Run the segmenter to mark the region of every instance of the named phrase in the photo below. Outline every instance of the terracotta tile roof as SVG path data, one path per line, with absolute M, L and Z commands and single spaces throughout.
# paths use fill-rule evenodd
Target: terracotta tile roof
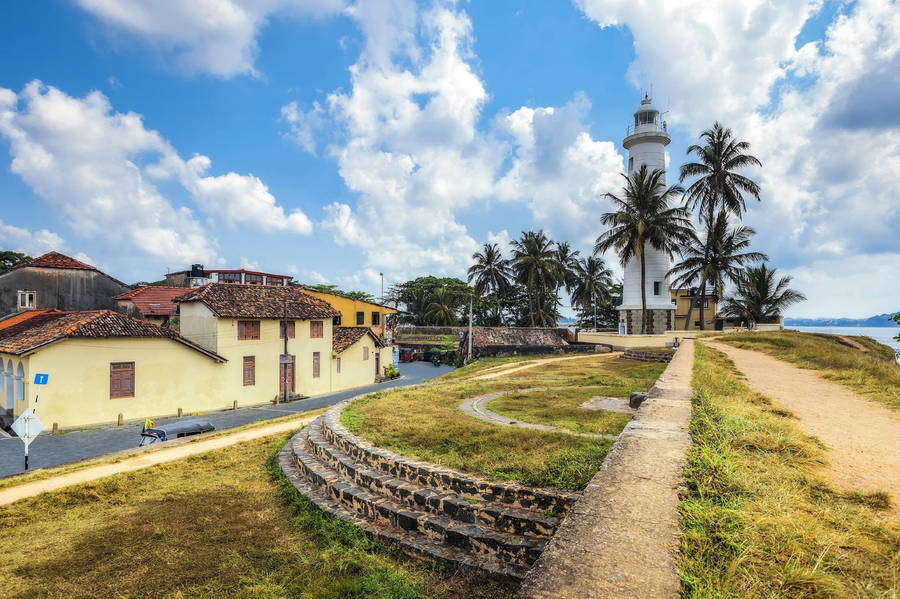
M 28 267 L 54 268 L 63 269 L 92 270 L 97 270 L 94 266 L 86 264 L 58 252 L 52 251 L 38 257 L 28 262 L 18 265 L 11 270 Z
M 293 319 L 330 318 L 341 315 L 338 311 L 325 301 L 310 295 L 294 287 L 280 286 L 245 285 L 229 283 L 210 283 L 175 298 L 175 302 L 199 301 L 205 304 L 221 318 L 231 318 L 278 319 L 284 316 L 286 303 L 287 317 Z
M 349 348 L 367 334 L 371 336 L 375 342 L 376 347 L 382 347 L 385 345 L 378 336 L 369 327 L 333 327 L 333 352 L 340 353 Z
M 58 312 L 58 310 L 50 309 L 34 309 L 10 314 L 0 319 L 0 331 L 20 323 L 41 314 L 44 314 L 48 312 Z
M 15 323 L 5 327 L 0 327 L 0 352 L 18 355 L 30 352 L 43 346 L 68 338 L 152 337 L 168 338 L 192 348 L 220 361 L 226 361 L 222 357 L 201 347 L 182 337 L 174 331 L 149 322 L 129 317 L 120 313 L 108 310 L 75 311 L 35 310 L 23 314 L 28 315 Z
M 171 286 L 143 286 L 136 289 L 114 296 L 114 300 L 130 300 L 141 315 L 146 316 L 165 316 L 175 314 L 178 305 L 171 300 L 184 294 L 187 288 Z

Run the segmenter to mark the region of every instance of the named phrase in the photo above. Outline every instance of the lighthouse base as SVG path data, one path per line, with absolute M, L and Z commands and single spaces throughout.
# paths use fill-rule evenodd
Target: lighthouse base
M 675 322 L 674 309 L 647 308 L 646 312 L 647 322 L 645 334 L 661 334 L 668 330 L 674 329 Z M 642 334 L 642 329 L 641 325 L 642 311 L 639 307 L 638 309 L 619 309 L 619 334 Z

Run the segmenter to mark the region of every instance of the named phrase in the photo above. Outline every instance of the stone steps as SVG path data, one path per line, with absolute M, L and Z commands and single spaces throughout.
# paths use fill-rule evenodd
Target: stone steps
M 423 462 L 413 461 L 374 446 L 349 432 L 340 424 L 339 417 L 343 404 L 338 404 L 288 441 L 280 456 L 281 467 L 291 482 L 321 509 L 363 528 L 370 536 L 395 543 L 411 555 L 479 569 L 504 578 L 521 579 L 540 555 L 559 523 L 559 518 L 570 509 L 579 495 L 491 481 Z

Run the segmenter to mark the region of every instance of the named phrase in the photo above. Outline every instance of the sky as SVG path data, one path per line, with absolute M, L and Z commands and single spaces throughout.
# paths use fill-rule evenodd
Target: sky
M 82 259 L 125 281 L 154 280 L 194 263 L 223 268 L 248 267 L 380 294 L 381 275 L 386 286 L 425 274 L 464 277 L 472 255 L 485 241 L 506 244 L 525 230 L 540 229 L 588 254 L 603 228 L 599 217 L 612 207 L 603 194 L 620 191 L 626 154 L 620 145 L 643 92 L 650 91 L 670 129 L 669 182 L 674 182 L 689 145 L 717 119 L 747 142 L 764 167 L 746 172 L 762 186 L 761 202 L 752 201 L 743 222 L 757 230 L 754 245 L 809 298 L 788 315 L 862 317 L 900 309 L 900 5 L 884 0 L 822 1 L 577 0 L 573 2 L 346 0 L 45 0 L 7 2 L 0 30 L 0 247 L 36 255 L 54 249 Z

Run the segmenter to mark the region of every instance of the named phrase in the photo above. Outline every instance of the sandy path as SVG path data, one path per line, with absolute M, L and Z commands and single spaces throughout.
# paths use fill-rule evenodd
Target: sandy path
M 0 505 L 10 504 L 21 499 L 73 485 L 95 480 L 115 474 L 133 471 L 230 446 L 239 443 L 275 434 L 297 430 L 311 421 L 315 416 L 306 415 L 302 417 L 264 426 L 256 427 L 230 434 L 219 435 L 209 439 L 186 443 L 170 447 L 161 447 L 132 458 L 128 458 L 116 463 L 93 466 L 69 473 L 0 490 Z
M 557 358 L 549 358 L 526 362 L 525 364 L 519 365 L 513 364 L 513 365 L 490 368 L 491 372 L 474 377 L 470 380 L 487 380 L 496 378 L 549 363 L 571 360 L 603 357 L 616 356 L 621 355 L 621 352 L 614 352 L 605 354 L 589 354 L 576 356 Z
M 818 438 L 829 448 L 826 477 L 840 489 L 869 492 L 883 490 L 891 495 L 895 512 L 900 511 L 900 415 L 863 398 L 842 386 L 822 378 L 813 371 L 801 369 L 793 365 L 756 351 L 740 349 L 719 343 L 704 341 L 707 345 L 725 353 L 745 376 L 750 387 L 771 399 L 775 404 L 792 412 L 799 420 L 797 424 L 805 432 Z

